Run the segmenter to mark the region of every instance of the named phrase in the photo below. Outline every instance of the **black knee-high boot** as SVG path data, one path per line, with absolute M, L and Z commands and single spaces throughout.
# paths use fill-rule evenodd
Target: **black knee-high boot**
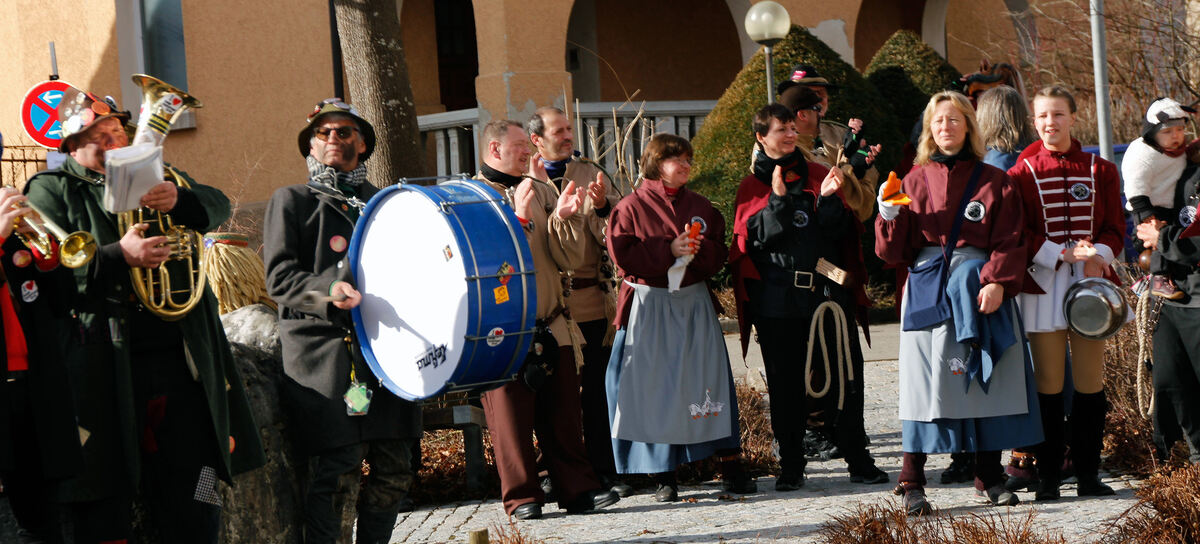
M 1038 397 L 1044 437 L 1044 441 L 1035 447 L 1037 471 L 1040 482 L 1035 497 L 1037 501 L 1056 500 L 1060 497 L 1061 466 L 1063 460 L 1064 426 L 1063 393 L 1049 394 L 1038 393 Z
M 1075 391 L 1071 416 L 1071 449 L 1078 482 L 1077 496 L 1096 496 L 1111 495 L 1115 493 L 1112 488 L 1101 482 L 1098 475 L 1107 404 L 1105 393 L 1102 389 L 1099 393 L 1085 394 Z

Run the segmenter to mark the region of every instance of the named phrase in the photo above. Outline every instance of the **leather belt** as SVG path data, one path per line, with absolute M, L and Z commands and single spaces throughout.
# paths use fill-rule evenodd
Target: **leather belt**
M 814 273 L 803 271 L 794 271 L 793 282 L 793 287 L 803 289 L 814 290 Z
M 10 370 L 7 374 L 6 382 L 11 383 L 21 380 L 26 378 L 28 374 L 28 370 Z
M 571 290 L 578 290 L 586 288 L 598 286 L 600 282 L 598 278 L 586 278 L 572 277 L 571 282 Z

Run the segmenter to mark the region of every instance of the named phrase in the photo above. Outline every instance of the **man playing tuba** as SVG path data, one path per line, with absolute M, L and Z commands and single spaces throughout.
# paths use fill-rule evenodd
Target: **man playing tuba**
M 89 231 L 100 245 L 95 257 L 59 287 L 73 292 L 76 335 L 80 335 L 86 364 L 69 365 L 71 391 L 79 412 L 79 432 L 85 460 L 83 474 L 63 484 L 62 497 L 73 513 L 77 542 L 124 541 L 130 533 L 130 500 L 141 492 L 153 523 L 165 542 L 217 542 L 220 525 L 220 505 L 215 482 L 264 464 L 259 436 L 217 312 L 216 299 L 206 290 L 194 310 L 171 322 L 147 310 L 132 292 L 130 267 L 155 268 L 172 257 L 164 236 L 142 236 L 148 226 L 139 223 L 119 232 L 117 217 L 104 208 L 105 153 L 129 144 L 124 125 L 130 114 L 118 110 L 115 101 L 72 88 L 66 92 L 57 109 L 63 137 L 59 150 L 70 155 L 61 167 L 34 175 L 26 185 L 27 197 L 48 219 L 69 231 Z M 225 221 L 231 212 L 228 200 L 219 190 L 192 182 L 189 189 L 162 181 L 141 197 L 141 204 L 199 232 L 208 231 Z

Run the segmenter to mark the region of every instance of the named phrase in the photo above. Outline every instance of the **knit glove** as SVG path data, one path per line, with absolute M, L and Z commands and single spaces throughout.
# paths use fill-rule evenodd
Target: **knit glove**
M 883 192 L 885 189 L 886 184 L 881 182 L 879 189 L 879 193 L 877 196 L 877 203 L 880 217 L 887 221 L 893 221 L 899 214 L 902 206 L 885 202 Z

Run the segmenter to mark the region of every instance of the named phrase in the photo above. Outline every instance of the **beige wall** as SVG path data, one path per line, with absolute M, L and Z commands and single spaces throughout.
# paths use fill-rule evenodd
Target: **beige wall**
M 190 92 L 206 104 L 196 115 L 197 128 L 173 132 L 166 146 L 166 157 L 204 183 L 219 187 L 240 203 L 264 202 L 275 188 L 302 180 L 305 172 L 294 138 L 316 100 L 333 95 L 326 1 L 322 0 L 182 0 Z M 718 97 L 742 64 L 738 35 L 748 1 L 640 2 L 633 0 L 598 0 L 596 17 L 598 46 L 630 90 L 642 88 L 641 98 L 651 101 Z M 115 6 L 135 0 L 10 0 L 0 21 L 0 42 L 7 46 L 0 64 L 0 127 L 9 145 L 29 144 L 15 111 L 28 88 L 47 77 L 49 70 L 47 42 L 56 41 L 61 78 L 93 92 L 121 97 L 120 86 L 134 70 L 119 63 Z M 561 0 L 475 0 L 473 7 L 476 22 L 480 72 L 475 82 L 482 122 L 501 117 L 526 119 L 537 106 L 571 101 L 571 80 L 564 63 L 567 28 L 574 2 Z M 951 3 L 947 18 L 949 60 L 963 71 L 972 71 L 984 54 L 995 60 L 1010 60 L 1014 50 L 1012 26 L 1001 0 Z M 417 113 L 443 111 L 438 88 L 434 0 L 404 0 L 401 18 Z M 795 23 L 808 27 L 843 28 L 847 42 L 863 48 L 878 38 L 855 39 L 856 28 L 867 25 L 858 15 L 864 1 L 820 2 L 809 0 L 781 0 Z M 601 69 L 602 99 L 617 100 L 623 97 L 607 69 Z M 886 32 L 884 23 L 870 22 L 872 36 Z M 86 13 L 87 17 L 49 18 L 47 14 Z M 871 11 L 875 17 L 892 13 Z
M 59 73 L 62 80 L 83 88 L 112 89 L 103 93 L 120 97 L 118 84 L 120 71 L 117 65 L 117 48 L 115 34 L 115 5 L 111 2 L 89 2 L 85 0 L 8 0 L 3 7 L 4 15 L 0 19 L 0 41 L 6 49 L 0 58 L 0 110 L 0 132 L 4 133 L 6 145 L 33 145 L 21 127 L 18 111 L 25 93 L 35 84 L 47 79 L 50 72 L 49 41 L 55 41 Z M 73 18 L 68 26 L 60 17 L 48 18 L 42 14 L 87 13 L 87 17 Z
M 950 2 L 946 18 L 947 48 L 948 61 L 964 74 L 978 71 L 981 58 L 986 58 L 994 62 L 1008 62 L 1018 66 L 1018 48 L 1014 27 L 1003 0 L 977 0 L 973 2 Z

